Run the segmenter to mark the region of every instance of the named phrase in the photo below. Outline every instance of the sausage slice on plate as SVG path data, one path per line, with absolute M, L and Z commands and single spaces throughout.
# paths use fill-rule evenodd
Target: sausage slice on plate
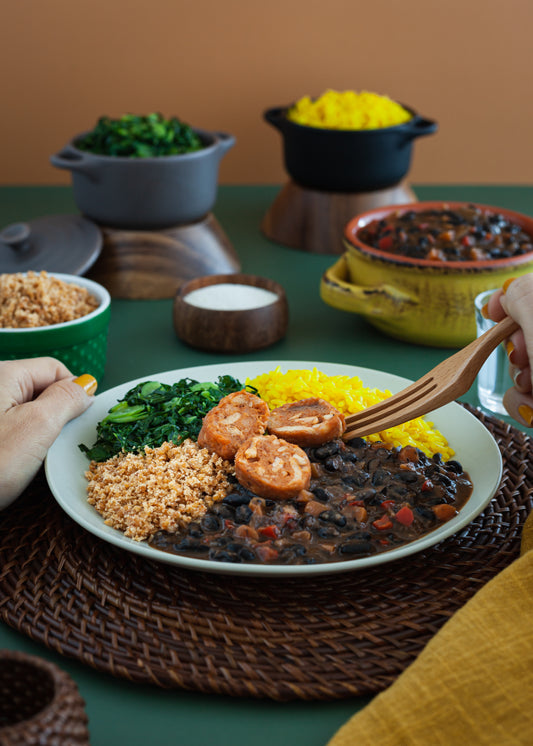
M 309 487 L 311 478 L 311 466 L 307 454 L 298 446 L 272 435 L 254 437 L 239 448 L 235 457 L 235 473 L 239 482 L 258 496 L 273 499 L 288 499 L 296 497 L 301 491 Z
M 243 390 L 228 395 L 220 400 L 217 406 L 210 410 L 204 418 L 198 438 L 198 444 L 227 460 L 232 461 L 239 447 L 252 436 L 264 433 L 269 414 L 268 405 L 260 397 Z
M 272 434 L 303 447 L 317 446 L 341 436 L 345 429 L 345 418 L 337 409 L 323 399 L 315 398 L 308 398 L 283 405 L 273 410 L 270 414 L 267 425 L 267 430 Z

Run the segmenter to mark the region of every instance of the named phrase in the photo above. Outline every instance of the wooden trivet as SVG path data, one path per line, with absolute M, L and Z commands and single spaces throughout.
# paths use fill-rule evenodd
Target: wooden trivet
M 156 231 L 124 230 L 101 226 L 103 245 L 101 254 L 88 273 L 88 277 L 105 286 L 113 298 L 147 300 L 173 298 L 181 285 L 190 280 L 206 275 L 239 272 L 240 260 L 222 227 L 213 214 L 209 213 L 206 217 L 195 223 Z
M 389 686 L 454 612 L 464 605 L 473 594 L 519 555 L 521 528 L 533 505 L 532 443 L 528 436 L 503 422 L 470 408 L 492 433 L 501 449 L 505 469 L 499 491 L 482 514 L 460 533 L 427 550 L 404 559 L 365 570 L 307 578 L 245 578 L 189 571 L 146 560 L 103 542 L 74 523 L 53 500 L 42 473 L 29 488 L 0 518 L 0 619 L 57 652 L 100 670 L 132 681 L 205 692 L 281 700 L 323 700 L 374 694 Z
M 261 225 L 262 232 L 268 239 L 292 248 L 312 253 L 325 254 L 342 254 L 345 250 L 343 239 L 344 230 L 347 223 L 359 214 L 378 207 L 416 202 L 417 198 L 409 185 L 404 182 L 390 188 L 363 193 L 328 192 L 309 189 L 289 181 L 281 190 L 263 218 Z

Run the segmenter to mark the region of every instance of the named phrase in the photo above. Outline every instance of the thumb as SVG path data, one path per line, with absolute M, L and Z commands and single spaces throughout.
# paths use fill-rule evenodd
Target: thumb
M 96 379 L 87 373 L 73 380 L 62 379 L 52 384 L 42 391 L 34 400 L 23 405 L 18 408 L 28 410 L 23 413 L 31 418 L 33 422 L 38 421 L 41 441 L 46 450 L 51 446 L 65 424 L 81 414 L 92 404 L 92 396 L 96 389 Z
M 66 423 L 83 413 L 90 405 L 93 400 L 91 394 L 96 389 L 96 380 L 91 376 L 81 376 L 81 383 L 76 383 L 76 379 L 63 379 L 53 383 L 45 389 L 33 400 L 13 407 L 7 411 L 0 421 L 0 460 L 2 467 L 4 487 L 14 497 L 22 492 L 39 470 L 48 450 Z M 0 504 L 2 501 L 2 489 L 0 489 Z

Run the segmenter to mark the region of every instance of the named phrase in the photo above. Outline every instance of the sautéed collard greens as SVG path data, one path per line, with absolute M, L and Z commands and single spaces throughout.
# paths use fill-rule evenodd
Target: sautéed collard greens
M 79 448 L 93 461 L 104 461 L 122 451 L 138 452 L 147 447 L 157 447 L 166 441 L 179 445 L 188 437 L 196 441 L 205 414 L 217 404 L 224 396 L 244 388 L 243 384 L 230 375 L 219 376 L 216 383 L 208 382 L 203 383 L 187 378 L 171 385 L 152 381 L 143 382 L 134 387 L 114 406 L 110 409 L 108 415 L 97 425 L 97 439 L 91 448 L 81 443 Z

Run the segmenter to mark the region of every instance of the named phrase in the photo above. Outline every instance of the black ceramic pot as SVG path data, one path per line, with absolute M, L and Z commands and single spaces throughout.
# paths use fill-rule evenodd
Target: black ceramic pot
M 78 134 L 61 151 L 49 158 L 54 166 L 71 171 L 74 197 L 77 207 L 85 216 L 102 225 L 117 228 L 154 230 L 196 222 L 210 212 L 216 202 L 219 164 L 223 156 L 235 143 L 235 138 L 230 134 L 193 129 L 205 145 L 201 150 L 179 155 L 144 158 L 133 158 L 97 155 L 78 149 L 75 145 L 86 133 Z
M 436 122 L 423 118 L 410 109 L 405 107 L 413 116 L 409 122 L 392 127 L 366 130 L 348 130 L 326 129 L 300 125 L 287 118 L 288 107 L 275 107 L 267 110 L 264 114 L 266 121 L 279 130 L 283 138 L 285 168 L 294 181 L 305 188 L 323 191 L 340 192 L 365 192 L 388 188 L 398 184 L 406 175 L 410 166 L 413 142 L 415 138 L 433 133 L 437 130 Z

